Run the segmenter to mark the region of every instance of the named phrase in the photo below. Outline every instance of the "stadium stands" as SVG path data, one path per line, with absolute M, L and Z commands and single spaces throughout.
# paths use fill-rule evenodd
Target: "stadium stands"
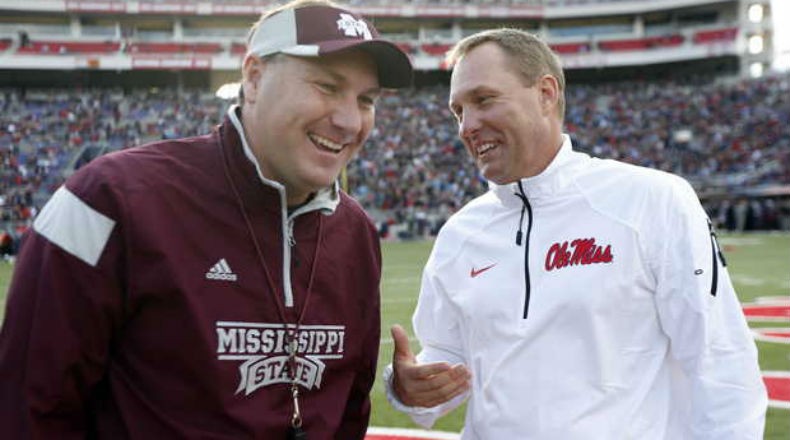
M 147 85 L 126 80 L 151 71 L 179 77 L 177 90 L 210 82 L 184 78 L 208 78 L 221 84 L 229 72 L 238 73 L 247 27 L 272 0 L 208 0 L 204 2 L 138 0 L 52 1 L 28 8 L 21 2 L 0 1 L 4 19 L 0 25 L 0 47 L 7 83 L 24 88 L 0 90 L 0 220 L 25 226 L 68 171 L 105 152 L 153 140 L 208 132 L 220 119 L 227 104 L 206 91 L 181 93 L 130 89 Z M 486 188 L 457 138 L 455 123 L 446 108 L 447 86 L 424 86 L 447 80 L 443 55 L 459 37 L 488 27 L 506 25 L 530 29 L 542 35 L 563 58 L 566 70 L 612 71 L 612 80 L 644 78 L 642 66 L 665 65 L 664 72 L 679 68 L 691 71 L 710 61 L 708 72 L 748 74 L 753 63 L 769 66 L 767 55 L 743 50 L 752 35 L 770 36 L 770 28 L 747 22 L 739 1 L 698 2 L 687 0 L 351 0 L 409 55 L 425 78 L 418 89 L 384 97 L 377 116 L 378 125 L 368 145 L 348 169 L 350 192 L 383 223 L 408 224 L 408 235 L 430 234 L 453 211 Z M 611 157 L 684 175 L 700 190 L 719 222 L 737 229 L 748 224 L 725 213 L 745 206 L 726 196 L 728 191 L 747 196 L 771 194 L 771 186 L 779 186 L 777 212 L 790 197 L 790 135 L 785 127 L 790 119 L 788 76 L 745 81 L 694 79 L 689 83 L 652 80 L 589 85 L 569 82 L 567 128 L 579 148 L 599 157 Z M 98 71 L 117 73 L 121 82 L 100 82 L 129 89 L 30 90 L 31 84 L 48 84 L 41 71 L 57 75 L 60 68 L 84 79 Z M 34 82 L 15 72 L 33 72 Z M 754 221 L 748 227 L 772 224 Z M 629 73 L 614 72 L 623 66 Z
M 681 174 L 691 181 L 704 197 L 707 193 L 712 216 L 726 227 L 747 227 L 732 220 L 736 201 L 723 196 L 730 192 L 745 194 L 742 189 L 790 185 L 790 75 L 758 79 L 717 83 L 703 78 L 691 84 L 643 81 L 569 86 L 566 130 L 573 138 L 577 148 L 598 157 L 611 158 Z M 154 140 L 206 133 L 220 120 L 227 103 L 205 92 L 96 90 L 1 91 L 0 98 L 0 212 L 4 221 L 26 224 L 64 177 L 64 172 L 104 151 L 123 148 Z M 410 225 L 409 235 L 425 235 L 434 232 L 448 216 L 465 202 L 485 191 L 486 183 L 479 178 L 462 145 L 458 142 L 455 123 L 447 108 L 447 86 L 434 86 L 383 96 L 378 112 L 378 124 L 367 146 L 348 169 L 349 191 L 382 223 Z M 756 212 L 776 213 L 776 222 L 751 220 L 749 227 L 778 227 L 781 212 L 790 221 L 786 198 L 749 199 L 749 206 Z
M 169 42 L 103 41 L 35 40 L 25 45 L 19 45 L 15 54 L 30 55 L 109 54 L 152 54 L 164 56 L 203 55 L 211 56 L 226 53 L 236 57 L 242 57 L 246 52 L 246 43 L 239 41 L 234 41 L 227 44 L 212 42 Z M 595 45 L 588 41 L 551 43 L 551 47 L 560 54 L 584 54 L 597 50 L 604 52 L 648 51 L 652 49 L 678 47 L 686 44 L 687 38 L 682 34 L 667 34 L 667 35 L 632 38 L 600 38 Z M 405 52 L 415 56 L 425 56 L 442 59 L 452 44 L 433 42 L 415 44 L 411 42 L 398 42 L 399 47 Z M 705 45 L 733 41 L 737 34 L 737 29 L 716 29 L 693 32 L 690 45 Z M 0 52 L 13 48 L 13 40 L 9 38 L 0 39 Z
M 10 38 L 0 38 L 0 52 L 2 52 L 10 48 L 13 44 L 13 40 Z
M 136 42 L 129 45 L 127 49 L 128 53 L 151 53 L 177 55 L 194 53 L 197 54 L 213 54 L 223 51 L 222 45 L 217 43 L 170 43 Z
M 569 68 L 595 68 L 703 59 L 710 56 L 738 56 L 750 59 L 743 66 L 756 62 L 767 63 L 763 56 L 742 51 L 742 40 L 756 34 L 768 35 L 760 28 L 739 26 L 738 0 L 723 0 L 707 5 L 691 0 L 634 1 L 612 0 L 488 0 L 480 2 L 465 0 L 359 0 L 352 2 L 377 22 L 377 26 L 411 55 L 422 70 L 442 70 L 445 51 L 459 38 L 487 26 L 513 26 L 532 30 L 542 35 L 560 54 L 569 55 Z M 7 51 L 5 66 L 27 70 L 32 64 L 29 55 L 60 56 L 57 61 L 40 59 L 39 64 L 48 68 L 59 66 L 70 69 L 84 69 L 86 61 L 82 54 L 92 54 L 89 67 L 110 70 L 176 68 L 218 70 L 234 70 L 245 52 L 244 37 L 248 25 L 262 9 L 276 2 L 269 0 L 217 0 L 197 3 L 159 0 L 122 1 L 97 0 L 93 1 L 46 2 L 32 14 L 23 7 L 14 5 L 5 21 L 0 24 L 0 52 Z M 140 55 L 157 58 L 201 56 L 200 63 L 138 63 L 135 58 Z M 0 1 L 0 10 L 10 2 Z
M 0 89 L 0 191 L 0 224 L 15 237 L 30 224 L 31 219 L 76 163 L 84 163 L 100 152 L 128 147 L 155 139 L 179 137 L 207 133 L 219 119 L 224 104 L 210 94 L 188 93 L 179 95 L 169 91 L 136 91 L 128 94 L 118 90 L 47 90 L 25 91 Z
M 573 85 L 569 87 L 566 126 L 578 148 L 598 157 L 611 158 L 681 174 L 691 181 L 712 204 L 712 217 L 719 218 L 718 207 L 729 193 L 769 185 L 790 184 L 790 132 L 781 121 L 790 120 L 790 75 L 758 80 L 717 83 L 706 80 L 687 85 L 675 82 L 635 82 L 598 85 Z M 456 128 L 446 107 L 447 91 L 443 86 L 387 98 L 379 114 L 379 125 L 368 148 L 364 150 L 349 172 L 352 193 L 369 209 L 397 223 L 414 220 L 416 212 L 428 212 L 428 224 L 437 226 L 456 208 L 485 189 L 466 153 L 456 139 Z M 767 222 L 753 221 L 749 227 L 766 226 Z M 721 218 L 721 225 L 735 227 Z M 790 205 L 786 217 L 790 223 Z
M 551 44 L 551 48 L 557 53 L 561 55 L 566 54 L 589 52 L 591 49 L 589 42 L 580 42 L 578 43 L 559 43 Z
M 53 55 L 73 54 L 78 53 L 82 54 L 93 53 L 109 53 L 118 52 L 122 46 L 120 42 L 107 41 L 101 42 L 77 41 L 64 41 L 39 40 L 35 41 L 30 41 L 28 44 L 22 45 L 18 48 L 17 53 L 22 54 Z
M 738 32 L 738 28 L 730 27 L 730 28 L 706 30 L 694 32 L 693 40 L 695 44 L 703 44 L 735 40 Z
M 648 50 L 653 48 L 677 46 L 681 45 L 684 41 L 684 36 L 677 34 L 664 36 L 640 38 L 634 39 L 625 39 L 601 41 L 597 45 L 601 50 L 608 51 L 621 51 Z

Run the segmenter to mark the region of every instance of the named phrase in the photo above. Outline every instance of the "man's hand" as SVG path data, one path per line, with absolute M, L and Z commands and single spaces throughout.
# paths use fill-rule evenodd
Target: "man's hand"
M 392 363 L 394 372 L 392 382 L 393 390 L 401 402 L 408 406 L 431 407 L 446 402 L 470 389 L 471 374 L 463 364 L 452 366 L 445 362 L 441 362 L 419 365 L 409 346 L 408 335 L 400 325 L 396 324 L 391 327 L 391 332 L 394 342 L 394 350 Z

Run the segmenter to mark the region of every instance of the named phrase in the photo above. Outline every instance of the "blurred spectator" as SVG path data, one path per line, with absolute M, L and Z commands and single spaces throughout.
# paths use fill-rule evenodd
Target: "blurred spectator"
M 790 184 L 790 74 L 751 80 L 697 79 L 693 82 L 639 81 L 592 85 L 569 84 L 566 129 L 580 149 L 596 157 L 612 158 L 681 174 L 699 190 L 718 190 L 719 194 L 766 184 Z M 174 138 L 206 133 L 219 122 L 227 104 L 206 91 L 92 89 L 19 91 L 0 89 L 0 218 L 9 230 L 26 224 L 63 179 L 63 173 L 107 151 L 163 138 Z M 448 88 L 442 85 L 384 95 L 377 109 L 377 124 L 366 146 L 348 168 L 349 192 L 374 216 L 384 237 L 420 237 L 434 234 L 457 207 L 485 191 L 487 183 L 479 177 L 466 151 L 457 139 L 456 124 L 447 108 Z M 787 197 L 774 200 L 747 200 L 736 205 L 735 200 L 719 199 L 705 204 L 713 222 L 727 230 L 790 229 L 790 202 Z

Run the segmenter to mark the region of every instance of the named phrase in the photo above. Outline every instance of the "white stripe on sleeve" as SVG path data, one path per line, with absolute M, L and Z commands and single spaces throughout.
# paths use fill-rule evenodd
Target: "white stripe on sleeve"
M 54 194 L 38 215 L 33 225 L 34 230 L 64 250 L 92 266 L 96 265 L 106 245 L 115 224 L 113 220 L 93 209 L 68 190 L 65 186 L 61 186 Z

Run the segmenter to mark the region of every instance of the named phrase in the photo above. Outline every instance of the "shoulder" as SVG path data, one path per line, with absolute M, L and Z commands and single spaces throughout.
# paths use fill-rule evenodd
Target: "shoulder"
M 193 171 L 198 167 L 202 168 L 215 169 L 220 155 L 217 138 L 215 134 L 194 137 L 159 141 L 123 150 L 103 156 L 88 164 L 100 167 L 114 167 L 115 171 L 132 170 L 136 176 L 154 177 L 165 167 L 170 175 L 183 167 Z
M 372 268 L 376 271 L 380 271 L 381 265 L 381 252 L 378 231 L 373 221 L 356 200 L 341 191 L 339 191 L 340 201 L 334 212 L 326 216 L 319 214 L 324 219 L 324 226 L 327 239 L 326 245 L 333 253 L 340 254 L 353 259 L 360 269 L 363 266 Z
M 213 134 L 199 137 L 160 141 L 113 152 L 96 158 L 73 174 L 67 181 L 67 187 L 79 193 L 84 193 L 101 186 L 118 186 L 132 192 L 139 187 L 147 188 L 161 182 L 172 182 L 180 178 L 201 179 L 203 174 L 216 174 L 219 151 Z
M 578 181 L 595 186 L 609 186 L 620 185 L 628 181 L 631 185 L 624 186 L 622 190 L 633 190 L 637 191 L 670 189 L 675 186 L 684 184 L 685 180 L 679 176 L 663 171 L 609 159 L 599 159 L 593 158 L 588 162 L 589 166 L 578 174 Z
M 500 205 L 495 195 L 490 190 L 482 195 L 477 197 L 466 204 L 457 212 L 451 216 L 440 231 L 440 236 L 444 231 L 444 235 L 473 232 L 468 229 L 474 229 L 482 227 L 485 219 L 490 217 L 491 213 Z
M 62 190 L 74 197 L 74 201 L 83 204 L 113 220 L 119 220 L 128 210 L 127 205 L 131 205 L 130 200 L 137 200 L 136 205 L 151 200 L 154 194 L 167 198 L 168 191 L 191 192 L 202 182 L 210 182 L 221 172 L 216 165 L 219 155 L 218 148 L 210 148 L 211 136 L 204 136 L 199 138 L 191 138 L 158 142 L 130 148 L 106 154 L 95 159 L 78 170 L 65 181 Z M 212 150 L 216 152 L 216 156 L 210 155 Z
M 699 201 L 693 188 L 685 179 L 677 175 L 662 171 L 611 160 L 591 159 L 588 166 L 576 174 L 575 180 L 576 188 L 593 208 L 627 222 L 636 222 L 644 218 L 654 218 L 667 212 L 685 209 L 699 205 Z
M 575 180 L 575 191 L 581 195 L 583 202 L 594 212 L 602 217 L 627 228 L 635 235 L 645 256 L 651 261 L 661 261 L 661 249 L 673 238 L 689 233 L 689 227 L 694 226 L 694 231 L 703 232 L 707 227 L 706 214 L 692 186 L 682 177 L 666 172 L 628 164 L 616 161 L 592 159 L 589 166 L 577 173 Z
M 357 201 L 341 190 L 339 193 L 340 200 L 334 212 L 327 218 L 329 227 L 330 226 L 335 234 L 340 233 L 358 238 L 364 235 L 369 240 L 378 240 L 378 232 L 373 220 Z
M 337 215 L 347 221 L 358 223 L 373 224 L 373 221 L 366 211 L 361 206 L 358 201 L 351 197 L 343 191 L 339 191 L 340 201 L 334 214 L 332 215 Z
M 453 259 L 464 247 L 469 239 L 477 236 L 487 227 L 493 216 L 494 212 L 502 206 L 493 192 L 489 191 L 469 202 L 449 218 L 438 233 L 433 250 L 432 258 L 436 264 Z

